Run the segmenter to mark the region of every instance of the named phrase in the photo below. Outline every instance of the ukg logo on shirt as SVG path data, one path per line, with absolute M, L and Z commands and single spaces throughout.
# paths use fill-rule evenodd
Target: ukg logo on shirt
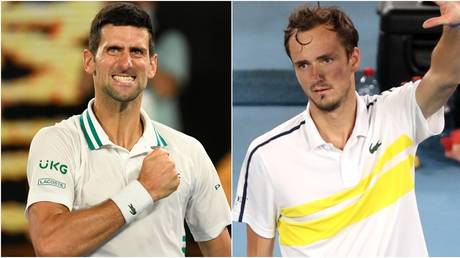
M 49 159 L 44 162 L 41 160 L 40 159 L 39 166 L 41 169 L 45 169 L 49 168 L 51 170 L 55 170 L 63 174 L 66 174 L 68 170 L 68 166 L 66 164 L 62 164 L 53 160 L 52 159 L 50 163 Z

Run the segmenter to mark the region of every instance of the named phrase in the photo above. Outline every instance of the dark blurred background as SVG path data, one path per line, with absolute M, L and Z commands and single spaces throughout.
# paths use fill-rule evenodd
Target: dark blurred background
M 2 117 L 1 182 L 2 218 L 1 229 L 1 256 L 34 256 L 27 233 L 27 222 L 24 216 L 28 187 L 26 176 L 27 155 L 31 139 L 40 128 L 52 125 L 72 115 L 80 114 L 86 107 L 93 94 L 91 78 L 82 71 L 82 51 L 86 46 L 91 20 L 105 2 L 1 2 L 2 16 L 1 113 Z M 215 165 L 230 201 L 230 129 L 231 37 L 231 2 L 136 2 L 150 12 L 154 20 L 155 36 L 159 54 L 159 70 L 157 78 L 150 82 L 148 89 L 156 99 L 152 109 L 161 110 L 155 106 L 163 100 L 173 103 L 177 108 L 167 116 L 175 116 L 179 123 L 170 125 L 198 139 L 204 146 Z M 187 256 L 200 256 L 200 253 L 189 233 L 187 237 Z M 158 120 L 168 125 L 168 118 L 159 117 Z M 169 84 L 173 85 L 171 89 L 164 88 Z M 149 113 L 155 120 L 157 115 Z

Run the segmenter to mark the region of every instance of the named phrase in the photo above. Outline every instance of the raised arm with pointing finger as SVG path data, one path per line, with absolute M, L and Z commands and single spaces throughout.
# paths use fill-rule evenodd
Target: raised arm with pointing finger
M 442 106 L 444 105 L 460 83 L 460 2 L 435 2 L 439 5 L 441 15 L 427 20 L 423 23 L 423 27 L 427 29 L 437 26 L 443 26 L 443 31 L 440 39 L 432 53 L 430 70 L 426 73 L 416 91 L 416 95 L 417 101 L 425 117 L 429 117 Z

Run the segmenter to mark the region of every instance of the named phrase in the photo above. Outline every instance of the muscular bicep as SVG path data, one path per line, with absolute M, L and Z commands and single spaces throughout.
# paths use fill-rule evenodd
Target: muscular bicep
M 443 80 L 436 78 L 436 74 L 434 74 L 429 70 L 418 86 L 416 90 L 416 100 L 425 118 L 428 118 L 441 108 L 445 104 L 456 89 L 455 85 L 443 85 Z
M 64 205 L 57 203 L 45 201 L 41 201 L 43 202 L 38 202 L 31 205 L 28 209 L 28 214 L 29 222 L 31 226 L 35 224 L 39 225 L 41 224 L 50 218 L 57 215 L 66 213 L 70 213 L 69 209 Z
M 250 256 L 261 256 L 266 257 L 273 256 L 274 240 L 274 238 L 265 238 L 260 236 L 252 230 L 250 226 L 248 224 L 247 227 L 247 255 Z
M 225 257 L 230 257 L 231 255 L 231 243 L 230 236 L 228 231 L 225 227 L 224 229 L 216 238 L 206 241 L 198 242 L 200 249 L 205 257 L 214 256 Z
M 56 217 L 66 214 L 71 214 L 67 207 L 61 204 L 50 202 L 44 201 L 32 204 L 27 210 L 28 214 L 29 222 L 29 231 L 32 241 L 35 246 L 41 241 L 54 232 L 59 223 L 59 219 Z

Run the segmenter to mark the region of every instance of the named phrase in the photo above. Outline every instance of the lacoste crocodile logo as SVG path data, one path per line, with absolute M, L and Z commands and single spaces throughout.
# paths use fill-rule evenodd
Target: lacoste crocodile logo
M 369 147 L 369 152 L 372 154 L 380 147 L 382 143 L 381 144 L 380 139 L 373 147 L 371 142 L 371 145 Z
M 129 212 L 133 215 L 136 215 L 137 213 L 137 212 L 133 205 L 131 204 L 130 204 L 127 206 L 131 209 L 130 210 Z

